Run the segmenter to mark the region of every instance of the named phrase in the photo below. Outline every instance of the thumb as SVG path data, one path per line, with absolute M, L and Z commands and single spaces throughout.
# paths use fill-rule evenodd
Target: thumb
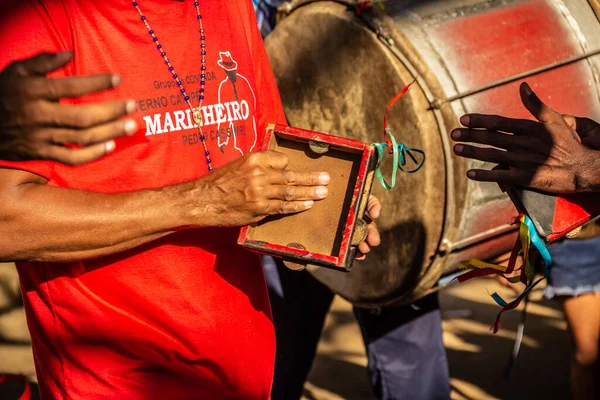
M 520 86 L 520 93 L 521 99 L 523 104 L 532 115 L 539 121 L 543 123 L 555 121 L 558 118 L 562 118 L 561 115 L 556 112 L 543 103 L 538 97 L 531 89 L 527 83 L 523 82 Z
M 49 73 L 62 67 L 72 60 L 73 56 L 73 51 L 63 51 L 65 52 L 51 53 L 41 53 L 33 57 L 11 63 L 6 69 L 11 72 L 21 76 L 45 76 Z

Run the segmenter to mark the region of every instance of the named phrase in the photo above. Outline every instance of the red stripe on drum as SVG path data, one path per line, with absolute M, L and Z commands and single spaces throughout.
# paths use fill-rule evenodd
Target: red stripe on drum
M 445 22 L 431 29 L 430 36 L 434 43 L 460 92 L 470 90 L 510 76 L 580 55 L 583 51 L 565 17 L 554 6 L 543 0 L 533 0 Z M 568 114 L 592 116 L 597 114 L 597 99 L 589 87 L 595 83 L 586 59 L 573 64 L 526 79 L 532 88 L 552 107 Z M 515 82 L 463 99 L 467 112 L 495 113 L 516 118 L 532 118 L 519 101 L 519 82 Z

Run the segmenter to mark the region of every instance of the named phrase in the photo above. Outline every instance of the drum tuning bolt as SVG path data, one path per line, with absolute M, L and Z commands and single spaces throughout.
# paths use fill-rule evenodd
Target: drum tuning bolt
M 306 264 L 303 264 L 292 261 L 284 258 L 283 260 L 283 264 L 289 269 L 295 271 L 301 271 L 305 269 L 306 269 Z M 306 250 L 305 246 L 302 245 L 298 243 L 290 243 L 286 246 L 296 249 L 302 250 Z
M 329 144 L 321 142 L 319 142 L 311 140 L 310 142 L 309 140 L 309 147 L 311 151 L 317 154 L 322 155 L 328 152 L 329 150 Z

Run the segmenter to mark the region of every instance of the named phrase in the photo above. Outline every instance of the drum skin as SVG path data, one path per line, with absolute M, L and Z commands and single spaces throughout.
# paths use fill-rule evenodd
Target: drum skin
M 464 177 L 467 168 L 482 167 L 480 163 L 452 156 L 449 132 L 459 125 L 458 118 L 466 112 L 495 113 L 513 117 L 528 118 L 527 111 L 519 104 L 518 81 L 451 102 L 442 102 L 447 98 L 502 78 L 580 54 L 586 48 L 581 44 L 582 37 L 598 35 L 598 22 L 591 9 L 568 20 L 569 7 L 562 2 L 538 0 L 524 1 L 473 1 L 470 7 L 458 7 L 466 2 L 444 0 L 421 2 L 386 2 L 387 16 L 372 10 L 357 17 L 351 5 L 331 1 L 303 2 L 280 23 L 265 42 L 290 125 L 349 137 L 369 143 L 383 141 L 383 113 L 388 103 L 398 91 L 418 77 L 412 88 L 391 110 L 388 123 L 398 141 L 426 152 L 426 166 L 416 174 L 400 174 L 396 188 L 386 191 L 376 182 L 372 192 L 382 201 L 383 211 L 378 223 L 383 243 L 347 273 L 313 267 L 308 270 L 333 291 L 359 307 L 375 307 L 408 303 L 428 293 L 440 278 L 456 271 L 459 262 L 474 257 L 488 259 L 507 252 L 514 242 L 516 233 L 510 224 L 517 211 L 496 185 L 471 182 Z M 594 60 L 585 60 L 526 79 L 535 91 L 555 109 L 577 115 L 598 116 L 598 85 Z M 400 61 L 373 30 L 373 26 L 403 55 Z M 573 27 L 573 18 L 586 21 L 585 29 Z M 383 169 L 389 177 L 390 165 L 384 162 Z

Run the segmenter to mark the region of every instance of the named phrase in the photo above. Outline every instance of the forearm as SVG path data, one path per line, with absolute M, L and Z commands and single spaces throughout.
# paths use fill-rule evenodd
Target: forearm
M 119 194 L 103 194 L 60 188 L 34 183 L 25 183 L 12 188 L 10 195 L 3 196 L 5 200 L 0 208 L 0 259 L 15 261 L 19 260 L 38 261 L 65 261 L 99 257 L 129 249 L 166 235 L 187 224 L 180 202 L 181 185 L 158 189 Z
M 0 260 L 67 261 L 105 256 L 134 247 L 187 227 L 238 227 L 258 222 L 269 215 L 290 214 L 309 210 L 315 202 L 326 197 L 330 176 L 324 172 L 304 172 L 285 170 L 290 160 L 282 153 L 268 151 L 250 153 L 217 169 L 197 180 L 177 184 L 159 189 L 117 194 L 103 194 L 46 186 L 46 180 L 32 173 L 0 168 Z

